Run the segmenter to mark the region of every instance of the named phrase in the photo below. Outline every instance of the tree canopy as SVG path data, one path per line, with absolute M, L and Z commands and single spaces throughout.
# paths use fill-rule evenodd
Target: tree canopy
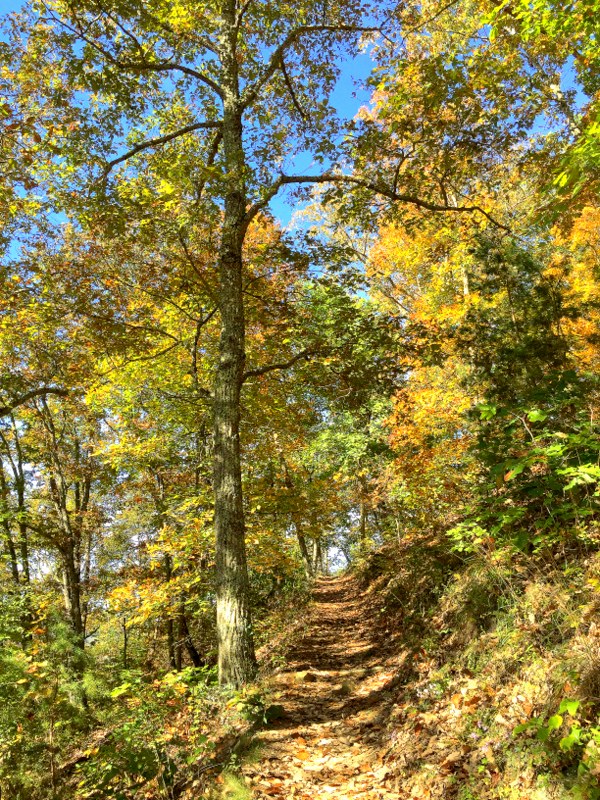
M 267 641 L 283 607 L 301 603 L 316 577 L 344 567 L 357 568 L 431 534 L 439 538 L 439 564 L 453 570 L 457 560 L 503 551 L 534 562 L 596 553 L 600 441 L 597 436 L 599 312 L 598 3 L 504 2 L 477 0 L 408 3 L 145 0 L 29 0 L 2 20 L 0 39 L 0 210 L 0 496 L 2 675 L 0 723 L 0 791 L 18 799 L 71 797 L 77 773 L 79 798 L 144 798 L 142 787 L 172 780 L 174 739 L 151 738 L 173 712 L 191 726 L 179 748 L 205 758 L 210 736 L 203 717 L 241 697 L 257 674 L 256 648 Z M 339 101 L 339 85 L 367 58 L 372 68 L 354 78 L 366 104 Z M 95 759 L 90 734 L 113 753 L 114 763 Z M 277 218 L 282 201 L 295 211 L 289 226 Z

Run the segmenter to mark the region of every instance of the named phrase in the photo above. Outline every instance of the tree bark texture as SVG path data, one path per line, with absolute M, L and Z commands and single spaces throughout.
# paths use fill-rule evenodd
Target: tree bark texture
M 224 93 L 223 104 L 223 148 L 227 183 L 224 201 L 224 213 L 218 265 L 221 330 L 214 390 L 214 476 L 216 556 L 216 595 L 219 660 L 219 679 L 222 684 L 240 686 L 254 676 L 256 668 L 251 622 L 245 543 L 245 528 L 242 489 L 240 444 L 240 400 L 245 357 L 245 327 L 243 293 L 243 265 L 242 250 L 246 226 L 245 159 L 242 132 L 242 115 L 236 54 L 235 1 L 226 0 L 223 6 L 223 29 L 220 46 Z

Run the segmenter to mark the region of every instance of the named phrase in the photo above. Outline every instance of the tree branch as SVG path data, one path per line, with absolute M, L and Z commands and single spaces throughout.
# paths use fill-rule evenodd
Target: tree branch
M 239 31 L 241 24 L 246 13 L 254 1 L 255 0 L 247 0 L 243 4 L 241 8 L 238 13 L 235 26 L 237 31 Z
M 350 25 L 324 25 L 305 25 L 299 26 L 288 33 L 279 46 L 275 49 L 266 63 L 262 75 L 251 85 L 245 91 L 241 100 L 241 111 L 245 110 L 255 101 L 264 85 L 268 82 L 278 69 L 282 58 L 287 50 L 297 42 L 302 36 L 320 32 L 339 33 L 363 33 L 380 31 L 378 27 L 370 27 Z
M 398 192 L 394 189 L 378 183 L 353 176 L 336 173 L 324 173 L 320 175 L 308 176 L 291 176 L 281 175 L 269 188 L 262 199 L 249 208 L 246 214 L 248 222 L 267 205 L 282 187 L 286 185 L 303 184 L 346 183 L 366 189 L 376 194 L 394 201 L 413 205 L 423 209 L 438 212 L 471 213 L 479 213 L 488 219 L 492 224 L 510 234 L 510 228 L 497 220 L 478 204 L 461 206 L 435 203 L 421 198 L 417 196 Z
M 183 233 L 180 229 L 178 232 L 178 238 L 182 247 L 186 260 L 192 268 L 207 294 L 211 300 L 215 305 L 215 311 L 219 306 L 219 302 L 212 288 L 199 268 L 190 250 L 187 242 Z
M 173 62 L 141 62 L 124 62 L 113 59 L 113 63 L 120 68 L 143 72 L 144 71 L 150 71 L 163 72 L 178 71 L 184 74 L 194 77 L 208 86 L 223 100 L 224 92 L 220 85 L 213 79 L 195 69 Z
M 103 378 L 113 372 L 117 369 L 121 369 L 126 366 L 133 363 L 140 362 L 150 361 L 163 356 L 182 344 L 182 343 L 179 339 L 172 344 L 161 350 L 150 353 L 147 355 L 140 356 L 124 360 L 116 364 L 103 372 L 99 373 L 98 377 Z
M 295 108 L 303 122 L 306 123 L 309 118 L 308 114 L 303 110 L 299 103 L 285 65 L 284 59 L 282 55 L 280 62 L 281 71 L 283 75 L 285 83 L 292 100 L 292 102 Z
M 100 45 L 97 40 L 87 35 L 85 30 L 82 30 L 79 20 L 75 19 L 73 26 L 55 13 L 47 4 L 43 3 L 44 7 L 52 20 L 83 40 L 100 54 L 110 63 L 120 69 L 128 69 L 136 71 L 178 71 L 195 78 L 209 86 L 222 100 L 224 96 L 224 91 L 216 81 L 203 73 L 187 66 L 168 61 L 164 62 L 122 62 L 112 53 Z
M 29 400 L 41 396 L 45 396 L 49 394 L 53 394 L 59 396 L 68 396 L 69 391 L 65 389 L 50 387 L 42 387 L 27 392 L 14 399 L 7 405 L 0 407 L 0 418 L 5 417 L 10 415 L 14 409 L 24 404 Z
M 321 351 L 313 350 L 304 350 L 294 356 L 286 362 L 282 362 L 268 365 L 258 368 L 246 371 L 242 377 L 242 383 L 246 381 L 248 378 L 260 376 L 276 370 L 284 370 L 289 368 L 299 361 L 304 359 L 308 360 L 311 356 L 319 353 Z
M 196 206 L 200 203 L 203 191 L 209 178 L 209 169 L 213 166 L 218 155 L 223 136 L 222 128 L 217 131 L 217 132 L 212 141 L 204 167 L 206 171 L 205 177 L 196 185 Z
M 166 22 L 157 18 L 150 13 L 147 8 L 141 8 L 140 13 L 147 19 L 170 35 L 180 40 L 186 37 L 190 38 L 201 46 L 216 55 L 218 55 L 218 49 L 207 39 L 196 32 L 192 32 L 188 31 L 184 34 L 179 34 Z
M 125 161 L 138 153 L 150 148 L 156 147 L 194 131 L 202 129 L 213 129 L 221 127 L 221 123 L 217 121 L 202 121 L 204 122 L 194 123 L 171 133 L 140 143 L 124 154 L 108 162 L 104 172 L 105 178 L 116 165 Z

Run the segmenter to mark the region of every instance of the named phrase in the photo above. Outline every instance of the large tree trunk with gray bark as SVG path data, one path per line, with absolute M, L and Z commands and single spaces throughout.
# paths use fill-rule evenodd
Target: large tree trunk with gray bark
M 219 297 L 221 317 L 221 331 L 214 392 L 214 474 L 217 602 L 217 629 L 219 649 L 219 678 L 221 683 L 239 686 L 251 679 L 257 671 L 252 633 L 245 545 L 245 530 L 241 470 L 240 439 L 240 401 L 245 359 L 245 327 L 243 293 L 243 266 L 242 249 L 247 224 L 246 215 L 245 164 L 242 134 L 242 117 L 236 56 L 235 3 L 224 2 L 225 29 L 221 41 L 220 54 L 223 71 L 224 103 L 223 126 L 223 147 L 228 183 L 225 199 L 222 235 L 219 256 Z

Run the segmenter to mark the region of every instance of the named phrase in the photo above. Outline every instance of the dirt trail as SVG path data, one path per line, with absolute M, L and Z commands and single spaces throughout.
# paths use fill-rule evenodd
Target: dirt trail
M 385 724 L 398 694 L 398 654 L 379 619 L 375 625 L 376 609 L 350 576 L 332 579 L 321 579 L 317 584 L 305 631 L 289 652 L 286 670 L 272 678 L 285 713 L 282 718 L 257 735 L 261 748 L 260 762 L 245 765 L 242 770 L 256 798 L 296 798 L 306 800 L 360 798 L 364 800 L 400 797 L 386 761 L 394 746 Z

